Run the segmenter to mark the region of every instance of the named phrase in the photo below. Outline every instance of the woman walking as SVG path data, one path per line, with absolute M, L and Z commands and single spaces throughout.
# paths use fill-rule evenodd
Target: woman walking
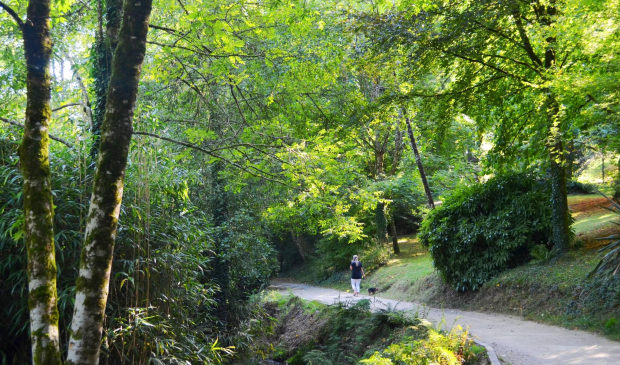
M 365 276 L 362 265 L 357 255 L 353 255 L 352 261 L 350 265 L 351 275 L 351 284 L 354 292 L 354 296 L 358 296 L 360 292 L 361 279 Z

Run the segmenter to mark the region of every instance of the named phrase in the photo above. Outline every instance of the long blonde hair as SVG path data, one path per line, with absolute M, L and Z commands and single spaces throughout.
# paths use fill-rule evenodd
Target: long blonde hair
M 359 260 L 358 255 L 353 255 L 353 256 L 352 260 L 354 264 L 355 262 L 356 267 L 359 266 L 359 262 L 360 264 Z

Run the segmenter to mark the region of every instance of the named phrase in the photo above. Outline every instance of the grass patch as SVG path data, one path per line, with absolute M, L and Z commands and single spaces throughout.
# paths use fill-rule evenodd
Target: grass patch
M 613 226 L 613 221 L 617 221 L 618 215 L 613 213 L 606 210 L 603 210 L 587 215 L 580 212 L 573 215 L 577 221 L 573 224 L 573 228 L 576 234 L 580 234 L 591 233 Z
M 578 181 L 586 183 L 592 183 L 599 184 L 603 183 L 602 176 L 602 162 L 601 155 L 598 154 L 587 161 L 587 168 L 583 170 L 577 179 Z M 614 175 L 618 169 L 617 163 L 618 159 L 618 156 L 614 154 L 607 154 L 605 161 L 605 183 L 608 184 L 613 180 Z

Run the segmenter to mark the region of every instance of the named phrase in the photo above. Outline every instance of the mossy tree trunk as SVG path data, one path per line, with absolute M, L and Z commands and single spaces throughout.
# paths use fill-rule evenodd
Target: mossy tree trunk
M 50 0 L 30 0 L 27 10 L 27 20 L 21 25 L 22 29 L 27 70 L 27 102 L 24 135 L 20 150 L 20 160 L 24 183 L 23 193 L 24 201 L 25 233 L 28 261 L 28 265 L 29 309 L 33 364 L 61 364 L 59 344 L 55 251 L 53 223 L 53 202 L 52 198 L 49 159 L 49 136 L 48 131 L 51 118 L 50 100 L 51 96 L 50 57 L 52 49 L 52 41 L 50 35 Z
M 141 66 L 145 55 L 148 24 L 152 4 L 152 0 L 128 0 L 124 3 L 122 23 L 117 45 L 113 58 L 111 75 L 108 90 L 105 116 L 103 121 L 99 154 L 87 222 L 78 278 L 76 284 L 76 295 L 74 313 L 72 321 L 67 362 L 71 364 L 98 364 L 105 309 L 107 299 L 114 244 L 123 191 L 124 178 L 130 142 L 133 130 L 132 124 Z

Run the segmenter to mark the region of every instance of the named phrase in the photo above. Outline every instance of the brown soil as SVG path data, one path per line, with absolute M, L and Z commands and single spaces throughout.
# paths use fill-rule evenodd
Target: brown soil
M 609 201 L 603 197 L 599 197 L 573 204 L 569 204 L 569 209 L 574 213 L 581 212 L 585 212 L 589 213 L 599 211 L 605 208 L 602 207 L 609 207 L 610 205 Z

